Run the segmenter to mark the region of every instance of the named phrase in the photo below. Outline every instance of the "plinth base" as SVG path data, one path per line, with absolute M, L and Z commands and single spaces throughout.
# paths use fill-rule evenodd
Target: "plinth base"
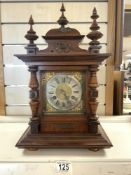
M 85 148 L 89 149 L 93 151 L 97 151 L 104 148 L 110 148 L 112 145 L 109 139 L 102 128 L 100 124 L 99 127 L 98 134 L 94 134 L 82 133 L 81 134 L 73 133 L 53 134 L 40 133 L 38 134 L 31 134 L 29 126 L 27 129 L 20 139 L 16 145 L 16 147 L 21 148 L 25 148 L 30 150 L 34 150 L 46 148 Z

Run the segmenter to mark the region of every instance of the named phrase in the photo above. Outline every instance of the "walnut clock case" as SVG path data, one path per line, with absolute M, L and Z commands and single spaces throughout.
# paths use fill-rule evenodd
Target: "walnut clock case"
M 30 41 L 26 48 L 28 53 L 24 55 L 16 55 L 19 59 L 23 61 L 28 65 L 31 76 L 29 85 L 30 89 L 30 104 L 32 112 L 32 116 L 29 123 L 29 126 L 16 145 L 17 147 L 22 148 L 30 149 L 32 150 L 46 148 L 86 148 L 95 151 L 113 146 L 101 126 L 99 122 L 96 114 L 98 103 L 96 99 L 98 96 L 97 86 L 98 88 L 96 73 L 101 62 L 111 55 L 107 53 L 98 53 L 101 47 L 98 39 L 102 38 L 102 34 L 99 30 L 100 28 L 96 21 L 98 17 L 95 7 L 91 17 L 93 21 L 91 27 L 90 26 L 91 32 L 86 37 L 92 40 L 90 41 L 88 50 L 86 50 L 79 48 L 79 44 L 85 36 L 81 35 L 79 31 L 73 28 L 65 27 L 68 22 L 64 14 L 65 9 L 62 3 L 61 12 L 61 16 L 58 21 L 59 28 L 49 30 L 45 36 L 43 36 L 49 46 L 43 50 L 39 50 L 34 42 L 38 37 L 32 27 L 34 23 L 31 16 L 29 22 L 30 28 L 25 37 Z

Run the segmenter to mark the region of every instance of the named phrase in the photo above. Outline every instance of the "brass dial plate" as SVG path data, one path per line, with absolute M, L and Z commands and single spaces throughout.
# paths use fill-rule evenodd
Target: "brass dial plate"
M 83 107 L 82 96 L 82 92 L 83 88 L 82 86 L 83 76 L 81 72 L 46 72 L 44 75 L 45 88 L 46 100 L 46 112 L 78 112 L 82 111 Z

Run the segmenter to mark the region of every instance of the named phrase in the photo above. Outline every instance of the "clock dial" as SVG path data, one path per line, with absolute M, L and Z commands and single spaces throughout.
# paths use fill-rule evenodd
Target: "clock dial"
M 63 74 L 57 73 L 59 74 L 56 74 L 51 78 L 48 80 L 46 87 L 46 94 L 48 103 L 54 108 L 61 111 L 70 110 L 77 106 L 79 103 L 81 99 L 82 94 L 82 90 L 81 83 L 72 75 L 67 74 Z

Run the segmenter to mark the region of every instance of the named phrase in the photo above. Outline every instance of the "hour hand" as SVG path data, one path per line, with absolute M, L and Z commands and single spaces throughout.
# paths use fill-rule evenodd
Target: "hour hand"
M 61 93 L 64 95 L 65 99 L 65 100 L 69 100 L 69 96 L 67 96 L 66 91 L 62 89 L 61 88 Z

